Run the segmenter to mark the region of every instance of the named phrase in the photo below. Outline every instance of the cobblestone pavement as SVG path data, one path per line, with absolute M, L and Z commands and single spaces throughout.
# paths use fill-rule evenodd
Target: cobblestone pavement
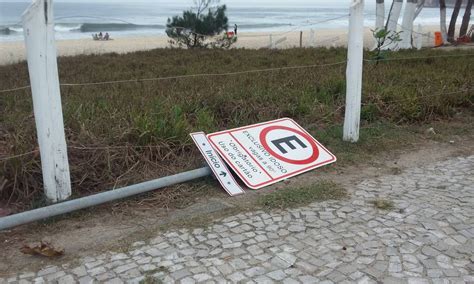
M 81 260 L 78 266 L 63 265 L 63 267 L 49 266 L 37 272 L 23 273 L 14 278 L 0 279 L 0 283 L 15 281 L 22 283 L 36 282 L 83 283 L 99 282 L 116 283 L 128 282 L 137 283 L 143 280 L 156 280 L 144 283 L 222 283 L 229 282 L 252 283 L 426 283 L 474 283 L 474 155 L 466 158 L 456 158 L 421 168 L 413 168 L 399 175 L 392 175 L 361 182 L 351 189 L 352 196 L 349 200 L 322 202 L 317 202 L 301 208 L 270 213 L 260 211 L 242 214 L 220 220 L 207 228 L 197 229 L 183 229 L 164 233 L 149 241 L 135 243 L 128 253 L 110 253 L 88 257 Z M 386 211 L 375 208 L 371 203 L 376 197 L 394 201 L 394 209 Z

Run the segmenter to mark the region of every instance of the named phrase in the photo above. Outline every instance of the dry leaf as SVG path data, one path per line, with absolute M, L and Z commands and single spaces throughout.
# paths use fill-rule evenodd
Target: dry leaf
M 45 241 L 40 241 L 42 242 L 28 245 L 24 245 L 20 250 L 22 253 L 32 255 L 39 255 L 49 257 L 55 257 L 60 256 L 64 254 L 64 249 L 60 248 L 54 248 L 50 243 Z
M 12 213 L 11 210 L 10 210 L 7 208 L 1 208 L 0 206 L 0 217 L 2 217 L 10 215 Z

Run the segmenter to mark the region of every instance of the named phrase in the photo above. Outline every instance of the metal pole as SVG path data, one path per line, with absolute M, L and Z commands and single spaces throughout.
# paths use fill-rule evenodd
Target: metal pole
M 6 229 L 35 221 L 71 212 L 111 201 L 116 200 L 172 185 L 200 178 L 210 175 L 212 173 L 209 167 L 201 168 L 145 182 L 101 193 L 56 204 L 0 218 L 0 230 Z
M 299 47 L 302 48 L 302 41 L 303 31 L 300 31 L 300 32 Z

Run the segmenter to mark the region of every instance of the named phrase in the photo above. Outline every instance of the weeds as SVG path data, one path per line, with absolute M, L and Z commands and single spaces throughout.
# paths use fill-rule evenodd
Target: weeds
M 378 199 L 374 200 L 370 201 L 372 202 L 369 202 L 373 204 L 375 208 L 383 210 L 391 210 L 394 208 L 394 204 L 393 201 L 384 199 Z
M 146 275 L 145 278 L 139 281 L 139 284 L 160 284 L 164 282 L 162 280 L 152 276 L 148 275 Z
M 473 107 L 474 91 L 438 96 L 432 95 L 474 87 L 474 77 L 465 75 L 474 73 L 473 57 L 452 57 L 403 61 L 382 61 L 378 65 L 365 64 L 364 72 L 361 142 L 357 145 L 347 145 L 340 140 L 345 96 L 345 65 L 299 69 L 233 76 L 205 77 L 91 86 L 62 86 L 61 91 L 73 190 L 80 195 L 116 188 L 129 184 L 200 166 L 203 162 L 187 134 L 194 131 L 211 132 L 284 117 L 291 117 L 314 133 L 330 150 L 340 150 L 336 154 L 357 160 L 363 145 L 380 149 L 384 144 L 381 137 L 398 134 L 397 129 L 385 134 L 395 124 L 426 122 L 453 115 L 461 107 Z M 86 55 L 58 59 L 60 80 L 63 84 L 203 73 L 218 73 L 286 66 L 332 63 L 346 60 L 346 49 L 325 49 L 251 50 L 187 50 L 163 49 L 126 54 Z M 37 149 L 37 143 L 30 90 L 0 95 L 0 156 L 9 156 Z M 26 208 L 42 191 L 42 179 L 39 154 L 0 162 L 0 181 L 7 180 L 0 193 L 0 199 L 10 204 L 21 202 Z M 23 63 L 0 67 L 0 89 L 29 84 L 27 65 Z M 443 55 L 457 53 L 427 50 L 422 52 L 402 51 L 390 55 L 392 60 L 398 57 Z
M 374 55 L 373 56 L 373 60 L 378 64 L 380 60 L 386 59 L 387 50 L 386 52 L 385 48 L 387 48 L 391 45 L 396 45 L 396 43 L 401 41 L 400 34 L 402 32 L 390 31 L 385 28 L 379 28 L 374 30 L 371 30 L 374 38 L 376 41 L 376 46 L 373 51 Z
M 257 201 L 257 204 L 266 209 L 282 209 L 303 206 L 311 203 L 315 201 L 322 201 L 332 199 L 341 199 L 347 196 L 346 190 L 340 186 L 332 182 L 326 181 L 303 187 L 282 189 L 266 195 L 260 196 Z

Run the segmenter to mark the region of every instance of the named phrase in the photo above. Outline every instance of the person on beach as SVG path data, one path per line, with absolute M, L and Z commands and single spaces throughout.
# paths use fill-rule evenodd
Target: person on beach
M 104 38 L 104 40 L 109 40 L 110 36 L 109 36 L 108 32 L 106 32 Z
M 102 40 L 103 39 L 103 35 L 102 32 L 99 32 L 98 38 L 100 39 L 98 40 Z
M 234 24 L 234 35 L 237 36 L 237 31 L 238 27 L 237 24 Z

